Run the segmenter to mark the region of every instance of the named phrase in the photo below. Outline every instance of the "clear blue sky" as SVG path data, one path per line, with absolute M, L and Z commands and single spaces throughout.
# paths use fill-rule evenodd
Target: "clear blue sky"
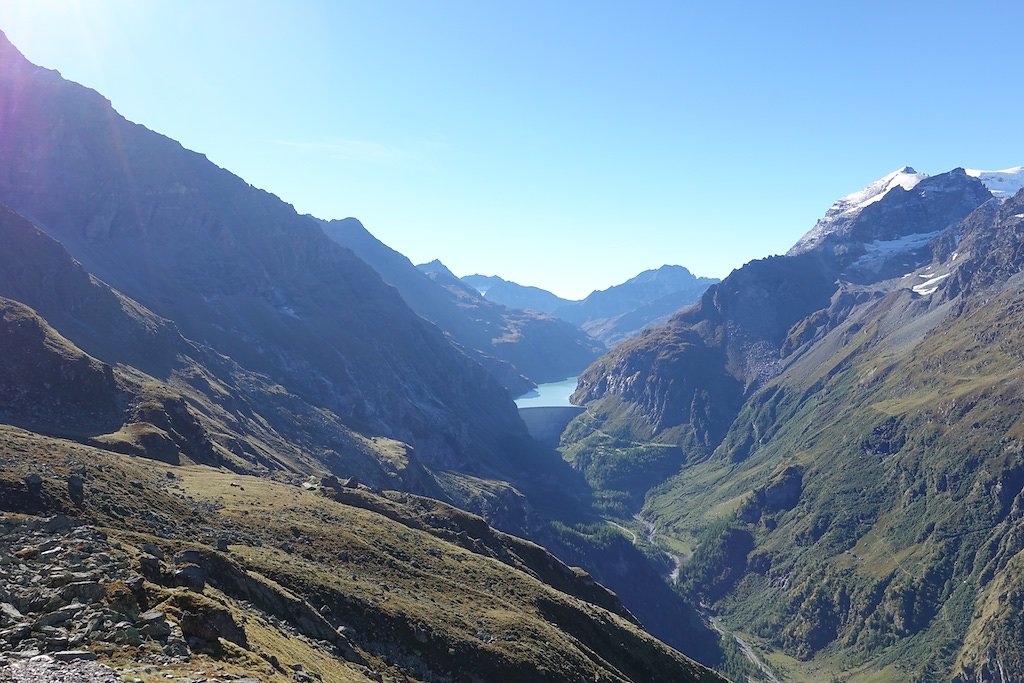
M 1021 28 L 1024 24 L 1024 2 L 612 2 L 328 1 L 0 0 L 0 28 L 33 61 L 104 93 L 124 116 L 170 136 L 305 211 L 324 218 L 359 217 L 376 236 L 417 262 L 440 258 L 458 274 L 491 273 L 576 298 L 667 262 L 685 265 L 698 274 L 723 276 L 748 260 L 786 251 L 834 200 L 905 164 L 933 174 L 961 165 L 992 170 L 1022 164 Z

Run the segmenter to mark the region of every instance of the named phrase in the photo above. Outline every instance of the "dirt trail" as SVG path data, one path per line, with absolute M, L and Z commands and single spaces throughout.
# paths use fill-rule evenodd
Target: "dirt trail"
M 631 536 L 633 545 L 637 545 L 638 537 L 636 533 L 630 529 L 618 523 L 611 520 L 604 520 L 609 524 L 617 528 L 627 534 Z
M 732 637 L 742 652 L 753 665 L 757 667 L 770 683 L 783 683 L 780 679 L 776 677 L 769 667 L 764 664 L 750 645 L 740 637 L 734 634 Z M 720 636 L 725 637 L 726 633 L 716 620 L 706 610 L 702 609 L 701 612 L 708 621 L 712 627 Z

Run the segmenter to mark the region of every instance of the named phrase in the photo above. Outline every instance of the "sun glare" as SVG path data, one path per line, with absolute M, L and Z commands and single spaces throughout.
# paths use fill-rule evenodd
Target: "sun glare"
M 0 28 L 8 33 L 10 37 L 17 36 L 16 44 L 24 49 L 54 51 L 59 50 L 65 45 L 81 41 L 93 47 L 96 37 L 96 30 L 102 23 L 109 7 L 100 3 L 90 3 L 87 8 L 80 0 L 6 0 L 0 3 Z

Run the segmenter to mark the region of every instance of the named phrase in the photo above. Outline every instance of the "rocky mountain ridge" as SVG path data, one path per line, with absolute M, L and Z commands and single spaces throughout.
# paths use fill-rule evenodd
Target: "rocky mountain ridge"
M 647 436 L 674 429 L 672 440 L 706 442 L 699 450 L 701 458 L 718 444 L 703 437 L 711 432 L 721 435 L 731 422 L 743 397 L 779 374 L 802 337 L 816 332 L 833 300 L 842 290 L 838 283 L 883 282 L 912 271 L 932 259 L 931 244 L 992 197 L 982 183 L 959 170 L 925 179 L 914 177 L 910 191 L 888 176 L 872 186 L 885 191 L 840 212 L 841 220 L 831 221 L 832 231 L 821 232 L 822 221 L 811 233 L 814 248 L 801 248 L 787 256 L 756 260 L 733 272 L 726 280 L 709 288 L 696 307 L 678 313 L 663 327 L 654 329 L 607 354 L 582 375 L 573 401 L 590 404 L 613 396 L 628 403 L 647 426 Z M 903 248 L 886 251 L 872 259 L 871 245 L 899 243 Z M 678 382 L 675 375 L 693 365 L 693 380 Z M 731 384 L 735 388 L 729 397 L 708 398 Z M 654 366 L 669 361 L 677 371 L 663 371 Z M 718 356 L 711 366 L 696 358 Z M 838 207 L 846 206 L 849 198 L 837 202 Z

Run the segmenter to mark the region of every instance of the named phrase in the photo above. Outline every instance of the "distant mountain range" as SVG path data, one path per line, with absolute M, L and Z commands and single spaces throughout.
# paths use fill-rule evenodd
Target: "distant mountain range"
M 647 326 L 661 322 L 678 310 L 695 303 L 707 288 L 719 280 L 712 278 L 696 277 L 683 266 L 666 265 L 656 269 L 645 271 L 621 284 L 592 293 L 582 300 L 574 301 L 563 299 L 540 288 L 523 286 L 496 276 L 469 275 L 461 279 L 487 299 L 509 306 L 536 310 L 575 324 L 610 346 L 638 333 Z
M 508 306 L 551 314 L 560 307 L 573 303 L 539 287 L 522 285 L 502 278 L 498 276 L 489 276 L 474 274 L 460 279 L 489 300 Z M 429 267 L 429 263 L 421 267 Z
M 426 274 L 416 267 L 404 256 L 383 244 L 369 233 L 357 219 L 350 219 L 322 222 L 323 229 L 332 240 L 349 249 L 374 268 L 385 282 L 395 287 L 412 310 L 437 325 L 516 395 L 520 395 L 535 384 L 554 381 L 576 375 L 603 351 L 604 347 L 578 328 L 563 321 L 534 313 L 504 306 L 484 299 L 438 264 L 441 270 Z

